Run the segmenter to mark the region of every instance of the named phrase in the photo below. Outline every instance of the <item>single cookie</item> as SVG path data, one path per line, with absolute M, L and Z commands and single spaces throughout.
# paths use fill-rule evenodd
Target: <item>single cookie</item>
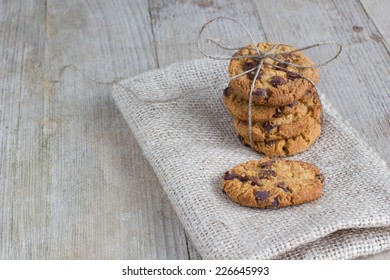
M 307 77 L 316 84 L 319 80 L 319 73 L 317 68 L 298 68 L 282 62 L 277 62 L 269 58 L 265 58 L 259 75 L 256 80 L 252 96 L 253 103 L 271 106 L 280 106 L 287 105 L 301 98 L 307 89 L 312 87 L 309 81 L 299 76 L 300 75 Z M 249 93 L 256 71 L 253 71 L 248 73 L 230 81 L 229 85 L 234 91 L 238 95 L 247 100 L 249 99 Z M 251 58 L 233 58 L 230 63 L 228 69 L 230 78 L 247 71 L 257 66 L 259 62 Z M 276 55 L 276 58 L 286 62 L 304 66 L 315 66 L 314 62 L 304 55 L 301 51 L 292 53 Z M 257 54 L 253 45 L 250 45 L 238 51 L 233 57 Z M 274 54 L 296 50 L 296 48 L 286 45 L 280 45 L 275 49 Z M 274 44 L 268 43 L 258 43 L 257 48 L 262 51 L 267 51 L 271 49 Z M 276 65 L 278 68 L 270 66 L 269 64 Z
M 321 195 L 324 184 L 324 177 L 318 168 L 312 164 L 306 162 L 280 159 L 271 159 L 266 157 L 260 160 L 252 160 L 237 166 L 228 171 L 223 175 L 222 184 L 223 191 L 234 201 L 243 206 L 262 208 L 277 208 L 302 204 L 318 199 Z
M 313 88 L 312 90 L 308 90 L 302 99 L 306 99 L 302 103 L 304 108 L 291 114 L 275 117 L 263 122 L 252 122 L 252 137 L 253 141 L 260 141 L 279 140 L 285 138 L 291 138 L 298 135 L 307 130 L 311 127 L 320 122 L 320 118 L 322 114 L 322 106 L 318 95 Z M 233 122 L 234 126 L 238 134 L 245 138 L 249 138 L 249 128 L 247 120 L 240 120 L 234 117 Z
M 265 141 L 254 141 L 253 149 L 256 151 L 264 154 L 271 157 L 276 156 L 292 156 L 304 151 L 310 147 L 316 140 L 320 136 L 321 130 L 322 116 L 320 122 L 316 123 L 311 127 L 306 130 L 299 135 L 291 138 L 277 140 Z M 250 142 L 248 138 L 245 138 L 239 135 L 239 137 L 243 144 L 250 146 Z
M 306 103 L 312 102 L 313 96 L 304 95 L 301 99 L 285 106 L 268 106 L 256 104 L 252 103 L 251 117 L 254 122 L 260 122 L 271 121 L 275 118 L 292 114 L 297 115 L 305 115 L 307 111 L 307 107 Z M 245 99 L 236 94 L 233 89 L 228 87 L 223 92 L 224 98 L 224 102 L 225 106 L 231 115 L 241 120 L 248 121 L 248 100 Z

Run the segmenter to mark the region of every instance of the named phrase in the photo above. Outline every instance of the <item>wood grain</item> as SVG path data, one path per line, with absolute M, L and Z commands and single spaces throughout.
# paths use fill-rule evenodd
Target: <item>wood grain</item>
M 42 129 L 38 121 L 43 115 L 43 94 L 44 86 L 42 82 L 44 69 L 44 27 L 45 11 L 44 0 L 25 3 L 21 1 L 2 1 L 0 11 L 1 24 L 0 29 L 0 62 L 1 66 L 0 83 L 1 96 L 0 103 L 0 217 L 0 258 L 7 259 L 33 258 L 38 254 L 45 253 L 48 249 L 43 245 L 49 234 L 46 226 L 49 222 L 47 190 L 50 187 L 43 175 L 46 171 L 46 166 L 51 163 L 40 161 L 46 154 L 46 144 Z
M 48 21 L 49 31 L 47 57 L 51 66 L 49 73 L 51 79 L 61 81 L 52 85 L 54 93 L 48 101 L 48 111 L 58 123 L 58 138 L 53 141 L 53 154 L 57 154 L 59 158 L 52 171 L 56 178 L 52 186 L 55 202 L 52 206 L 60 209 L 53 218 L 53 228 L 60 237 L 55 250 L 60 258 L 155 259 L 187 259 L 186 239 L 183 231 L 155 176 L 110 96 L 111 87 L 92 83 L 69 68 L 63 69 L 63 65 L 74 64 L 90 76 L 103 80 L 116 80 L 134 75 L 157 66 L 147 2 L 143 1 L 130 2 L 126 1 L 97 1 L 85 2 L 80 5 L 79 1 L 53 1 L 48 3 Z
M 149 1 L 151 18 L 158 63 L 160 67 L 168 65 L 180 60 L 203 57 L 196 47 L 196 41 L 199 30 L 206 21 L 217 16 L 223 16 L 235 18 L 240 20 L 250 27 L 250 31 L 258 37 L 264 38 L 261 26 L 256 19 L 256 13 L 255 8 L 252 3 L 248 2 L 230 1 L 217 1 L 200 0 L 196 1 Z M 224 25 L 217 23 L 213 31 L 216 34 L 223 34 L 227 35 L 225 39 L 232 45 L 236 46 L 243 43 L 242 39 L 233 32 L 237 27 L 232 23 L 224 23 Z M 191 259 L 198 259 L 202 257 L 193 249 L 193 245 L 189 243 L 189 253 Z
M 147 1 L 137 1 L 130 4 L 126 1 L 95 1 L 81 4 L 77 1 L 48 1 L 47 5 L 42 0 L 27 6 L 11 2 L 2 4 L 2 16 L 5 20 L 2 33 L 2 65 L 9 67 L 7 76 L 1 76 L 3 96 L 2 100 L 1 185 L 2 225 L 1 258 L 40 259 L 183 259 L 188 258 L 185 235 L 155 176 L 110 96 L 111 86 L 92 83 L 65 65 L 74 64 L 88 75 L 109 81 L 128 77 L 156 67 L 155 52 L 153 45 Z
M 363 7 L 368 16 L 375 25 L 377 29 L 378 33 L 371 34 L 371 37 L 376 40 L 383 40 L 383 42 L 386 46 L 390 54 L 390 19 L 389 21 L 390 1 L 372 0 L 371 1 L 365 0 L 360 0 Z
M 370 37 L 375 40 L 384 42 L 383 43 L 386 47 L 389 54 L 390 54 L 390 18 L 389 20 L 390 2 L 388 1 L 372 1 L 362 0 L 360 1 L 370 20 L 374 23 L 377 29 L 378 33 L 373 33 Z M 366 257 L 363 259 L 379 260 L 390 259 L 390 251 L 386 251 L 379 254 L 374 255 Z M 390 114 L 388 110 L 390 103 L 387 103 L 387 123 L 390 123 Z M 389 137 L 387 137 L 387 141 L 384 139 L 387 151 L 388 149 L 389 141 Z M 390 58 L 388 56 L 385 61 L 389 62 Z M 388 165 L 390 160 L 387 160 Z M 389 101 L 390 97 L 386 100 Z M 388 91 L 386 91 L 389 97 Z
M 390 165 L 390 151 L 388 147 L 390 136 L 390 117 L 388 108 L 390 103 L 390 85 L 387 78 L 390 74 L 389 54 L 382 41 L 377 39 L 378 30 L 372 20 L 368 17 L 359 1 L 340 1 L 336 3 L 332 1 L 299 1 L 293 2 L 286 0 L 276 1 L 254 1 L 269 41 L 287 42 L 293 45 L 302 46 L 317 42 L 340 40 L 344 43 L 344 51 L 338 60 L 325 67 L 321 68 L 321 80 L 318 87 L 329 99 L 344 118 L 358 131 L 362 138 L 372 146 L 386 162 Z M 280 20 L 275 20 L 274 16 L 276 12 L 284 17 Z M 385 252 L 380 258 L 388 259 L 390 254 Z M 352 35 L 352 39 L 344 39 Z M 355 26 L 362 27 L 357 29 Z
M 119 0 L 107 1 L 48 0 L 18 1 L 0 1 L 0 62 L 2 66 L 0 77 L 0 259 L 200 259 L 152 170 L 111 97 L 111 85 L 92 82 L 68 65 L 75 65 L 88 76 L 109 82 L 129 77 L 147 70 L 165 66 L 179 60 L 201 57 L 195 46 L 197 31 L 206 20 L 218 16 L 229 16 L 241 20 L 258 40 L 282 41 L 299 46 L 324 40 L 343 39 L 346 48 L 340 59 L 323 69 L 319 89 L 326 94 L 342 115 L 380 155 L 389 164 L 390 112 L 389 63 L 390 21 L 386 12 L 389 8 L 388 1 L 351 0 L 347 1 L 316 0 L 282 1 L 185 0 L 177 1 L 138 0 L 134 1 Z M 212 30 L 236 46 L 248 41 L 243 32 L 235 33 L 238 27 L 233 24 L 218 25 Z M 376 259 L 390 259 L 390 253 L 386 252 L 367 258 Z
M 378 30 L 367 15 L 358 1 L 341 1 L 336 4 L 332 1 L 297 1 L 293 3 L 289 1 L 280 1 L 276 3 L 269 1 L 255 1 L 264 28 L 267 32 L 269 40 L 284 42 L 299 46 L 323 41 L 340 40 L 344 43 L 344 51 L 338 60 L 325 67 L 321 68 L 321 79 L 318 89 L 325 93 L 332 103 L 345 119 L 359 132 L 363 139 L 376 149 L 384 160 L 390 163 L 390 151 L 387 147 L 390 134 L 390 121 L 388 107 L 390 103 L 390 97 L 387 93 L 390 89 L 390 85 L 387 78 L 390 72 L 390 65 L 386 62 L 389 58 L 389 54 L 383 44 L 374 39 L 370 35 L 377 34 Z M 272 15 L 277 11 L 283 15 L 283 20 L 275 21 Z M 353 32 L 353 26 L 363 27 L 364 32 Z M 274 10 L 272 12 L 264 12 L 266 8 Z M 344 39 L 351 35 L 353 39 Z
M 160 67 L 165 66 L 177 61 L 193 58 L 199 58 L 204 56 L 197 50 L 196 41 L 198 33 L 203 24 L 208 20 L 217 17 L 229 17 L 237 19 L 241 21 L 247 26 L 255 38 L 265 38 L 261 25 L 257 19 L 257 15 L 254 4 L 247 1 L 244 3 L 238 3 L 239 1 L 206 0 L 186 1 L 156 1 L 149 0 L 153 32 L 155 40 L 158 61 Z M 211 28 L 213 33 L 205 33 L 212 34 L 234 46 L 242 46 L 243 42 L 247 42 L 250 39 L 239 31 L 242 30 L 233 22 L 224 21 L 223 23 L 215 22 L 215 28 Z M 231 56 L 231 50 L 227 53 Z

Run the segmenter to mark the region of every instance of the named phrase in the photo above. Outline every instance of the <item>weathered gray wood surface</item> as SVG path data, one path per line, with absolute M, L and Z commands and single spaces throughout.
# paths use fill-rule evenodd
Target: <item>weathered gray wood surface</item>
M 314 1 L 229 1 L 215 0 L 179 1 L 125 0 L 103 1 L 52 0 L 16 1 L 0 1 L 0 243 L 0 259 L 196 259 L 201 258 L 192 246 L 154 174 L 110 96 L 111 86 L 93 83 L 66 65 L 74 64 L 89 76 L 108 81 L 126 78 L 147 70 L 164 66 L 179 60 L 201 57 L 193 45 L 200 26 L 208 19 L 222 15 L 234 17 L 244 22 L 258 39 L 285 42 L 300 46 L 315 42 L 356 36 L 345 40 L 345 51 L 339 60 L 322 69 L 322 80 L 319 87 L 364 139 L 377 150 L 385 161 L 390 164 L 390 78 L 389 49 L 390 35 L 389 2 L 385 0 Z M 217 30 L 238 44 L 230 25 L 220 26 Z M 390 259 L 390 252 L 368 257 L 374 259 Z

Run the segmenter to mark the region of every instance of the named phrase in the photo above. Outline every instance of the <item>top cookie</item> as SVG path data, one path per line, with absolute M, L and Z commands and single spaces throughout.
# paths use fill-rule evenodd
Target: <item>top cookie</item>
M 307 89 L 312 87 L 309 81 L 297 75 L 297 73 L 310 79 L 316 84 L 319 80 L 319 73 L 317 68 L 299 68 L 292 66 L 266 58 L 255 83 L 252 98 L 253 103 L 270 106 L 278 106 L 287 105 L 301 98 Z M 255 70 L 228 82 L 230 86 L 236 94 L 247 100 L 249 99 L 250 88 L 256 72 Z M 229 77 L 233 77 L 255 67 L 259 63 L 251 58 L 240 58 L 236 59 L 232 59 L 229 65 Z M 286 62 L 304 66 L 314 66 L 314 62 L 299 51 L 294 53 L 277 55 L 276 58 Z M 233 57 L 257 54 L 253 45 L 248 45 L 247 48 L 240 49 Z M 274 54 L 296 50 L 296 48 L 286 45 L 280 45 L 274 50 Z M 257 48 L 261 51 L 267 51 L 271 49 L 274 44 L 270 43 L 258 43 Z M 266 64 L 274 64 L 280 68 L 273 67 Z

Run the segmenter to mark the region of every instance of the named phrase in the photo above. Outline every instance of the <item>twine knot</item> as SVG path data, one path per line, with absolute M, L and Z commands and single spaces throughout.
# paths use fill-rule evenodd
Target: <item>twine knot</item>
M 206 22 L 199 31 L 197 39 L 197 46 L 200 52 L 206 57 L 217 60 L 227 60 L 249 58 L 259 62 L 254 64 L 250 65 L 251 69 L 247 69 L 243 72 L 230 78 L 229 81 L 239 78 L 239 77 L 255 71 L 252 81 L 249 94 L 248 105 L 248 128 L 250 145 L 253 149 L 252 124 L 252 100 L 255 83 L 261 71 L 262 66 L 265 65 L 281 70 L 285 69 L 278 64 L 279 63 L 283 63 L 283 65 L 289 65 L 298 69 L 316 68 L 327 65 L 338 57 L 342 50 L 342 44 L 334 41 L 332 42 L 326 42 L 318 43 L 289 51 L 275 53 L 275 50 L 283 44 L 275 44 L 267 51 L 261 51 L 256 45 L 256 43 L 252 35 L 244 24 L 234 18 L 226 17 L 216 17 Z M 239 24 L 245 31 L 254 47 L 253 48 L 248 46 L 234 47 L 229 46 L 225 43 L 213 38 L 207 38 L 206 41 L 212 43 L 218 47 L 225 50 L 239 51 L 241 49 L 255 50 L 256 54 L 252 55 L 237 55 L 237 53 L 232 57 L 215 56 L 207 54 L 200 46 L 201 40 L 201 36 L 208 25 L 218 20 L 229 20 Z M 336 45 L 338 49 L 335 55 L 323 63 L 312 65 L 301 65 L 282 60 L 277 57 L 281 56 L 290 55 L 296 52 L 320 47 L 326 45 Z M 309 78 L 295 71 L 289 71 L 289 74 L 307 80 L 312 85 L 316 92 L 318 92 L 315 83 Z M 277 63 L 269 63 L 264 60 L 267 58 L 274 61 L 279 62 Z

